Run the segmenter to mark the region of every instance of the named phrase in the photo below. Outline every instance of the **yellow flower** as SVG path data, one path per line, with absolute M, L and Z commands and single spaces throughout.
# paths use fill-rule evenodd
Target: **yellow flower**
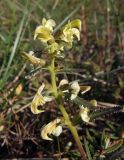
M 80 39 L 80 34 L 79 30 L 75 28 L 71 28 L 71 26 L 69 26 L 65 27 L 65 29 L 63 31 L 63 33 L 62 40 L 66 42 L 72 42 L 74 37 L 72 36 L 75 35 L 79 41 Z
M 89 86 L 80 86 L 78 82 L 76 81 L 74 81 L 70 83 L 69 84 L 68 80 L 64 79 L 62 79 L 59 84 L 58 88 L 64 93 L 71 93 L 71 95 L 70 99 L 73 100 L 76 98 L 80 91 L 81 93 L 82 94 L 83 94 L 91 89 L 91 87 Z
M 87 107 L 83 107 L 82 105 L 80 112 L 81 119 L 85 122 L 89 122 L 90 121 L 90 117 L 88 116 L 89 110 Z
M 72 100 L 76 98 L 80 90 L 80 87 L 77 81 L 76 81 L 72 82 L 72 83 L 70 87 L 71 89 L 71 98 L 70 99 Z
M 62 132 L 62 126 L 61 125 L 57 125 L 62 121 L 60 120 L 62 119 L 58 118 L 52 121 L 46 125 L 42 127 L 41 131 L 41 135 L 42 139 L 46 140 L 50 140 L 51 142 L 52 139 L 48 137 L 48 135 L 53 134 L 55 136 L 59 136 Z
M 89 86 L 80 86 L 78 82 L 77 81 L 73 81 L 75 82 L 72 82 L 70 87 L 71 91 L 71 99 L 70 97 L 71 100 L 75 99 L 80 91 L 81 91 L 81 94 L 83 94 L 91 89 L 91 87 Z
M 42 42 L 47 43 L 49 41 L 54 41 L 54 38 L 52 34 L 53 30 L 53 27 L 56 25 L 54 20 L 51 19 L 47 20 L 44 18 L 43 17 L 42 24 L 43 25 L 38 26 L 35 31 L 34 37 L 34 41 L 36 39 L 38 39 Z
M 32 113 L 37 114 L 42 113 L 40 112 L 44 112 L 44 110 L 40 110 L 39 111 L 38 106 L 42 105 L 41 106 L 45 104 L 47 102 L 49 102 L 53 100 L 53 97 L 42 96 L 41 93 L 43 90 L 45 86 L 44 84 L 44 82 L 38 90 L 36 94 L 33 99 L 32 103 L 31 104 L 31 109 Z
M 67 48 L 71 48 L 72 47 L 72 43 L 75 35 L 75 38 L 76 36 L 79 41 L 80 39 L 80 35 L 81 25 L 81 21 L 77 19 L 78 20 L 73 20 L 75 21 L 70 22 L 66 25 L 65 26 L 64 28 L 63 26 L 62 33 L 61 35 L 60 33 L 60 39 L 65 42 L 66 42 L 66 44 Z

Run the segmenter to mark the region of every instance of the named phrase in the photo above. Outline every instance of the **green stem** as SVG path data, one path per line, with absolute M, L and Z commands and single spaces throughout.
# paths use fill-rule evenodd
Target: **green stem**
M 87 160 L 87 158 L 84 150 L 82 146 L 82 144 L 80 140 L 79 136 L 75 127 L 72 123 L 70 119 L 68 114 L 65 109 L 62 102 L 62 98 L 60 96 L 57 91 L 56 80 L 55 70 L 54 61 L 56 59 L 52 58 L 51 63 L 49 67 L 49 69 L 51 76 L 51 80 L 53 92 L 54 97 L 55 97 L 58 104 L 58 106 L 65 120 L 65 122 L 68 126 L 74 138 L 76 143 L 81 155 L 82 159 L 83 160 Z
M 51 76 L 51 80 L 53 93 L 53 94 L 56 99 L 58 94 L 57 91 L 56 81 L 55 68 L 54 63 L 55 59 L 53 58 L 52 57 L 51 63 L 49 67 L 49 69 Z

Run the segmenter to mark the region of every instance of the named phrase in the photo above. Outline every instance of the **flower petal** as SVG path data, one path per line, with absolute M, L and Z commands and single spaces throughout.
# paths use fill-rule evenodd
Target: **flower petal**
M 41 94 L 41 93 L 43 90 L 45 86 L 44 84 L 44 82 L 38 90 L 36 94 L 33 99 L 32 103 L 31 104 L 31 109 L 32 113 L 37 114 L 42 113 L 40 112 L 44 112 L 44 110 L 40 110 L 39 111 L 38 106 L 42 105 L 41 106 L 45 104 L 45 102 L 44 98 Z
M 43 105 L 45 104 L 44 97 L 41 95 L 35 95 L 35 96 L 31 104 L 31 109 L 32 113 L 37 114 L 44 112 L 44 110 L 40 110 L 39 111 L 38 106 Z
M 45 26 L 47 21 L 46 18 L 43 18 L 42 21 L 42 26 Z
M 72 82 L 72 83 L 70 87 L 71 91 L 71 98 L 70 99 L 72 100 L 76 98 L 80 90 L 80 87 L 77 81 L 76 81 Z
M 79 29 L 80 32 L 81 30 L 81 23 L 80 19 L 76 19 L 70 22 L 71 28 L 75 28 Z
M 76 28 L 72 28 L 72 32 L 74 36 L 75 35 L 76 36 L 79 41 L 80 39 L 80 33 L 78 29 Z
M 80 109 L 80 113 L 81 119 L 85 122 L 89 122 L 90 121 L 90 117 L 88 115 L 89 110 L 86 106 L 85 109 L 83 106 L 81 110 Z
M 45 86 L 45 84 L 43 82 L 42 84 L 38 90 L 38 92 L 36 93 L 40 94 L 41 94 L 41 93 L 43 90 Z
M 45 25 L 45 27 L 49 28 L 52 32 L 53 31 L 53 27 L 57 26 L 56 25 L 55 21 L 51 19 L 47 20 L 47 21 Z
M 49 96 L 44 96 L 45 103 L 46 102 L 51 102 L 54 98 L 55 97 Z
M 45 43 L 49 41 L 50 40 L 54 40 L 54 38 L 51 33 L 50 29 L 48 29 L 48 28 L 41 25 L 42 26 L 38 26 L 35 31 L 34 38 L 34 40 L 37 39 L 41 40 L 40 41 Z
M 58 118 L 52 121 L 45 126 L 42 127 L 42 129 L 41 129 L 41 137 L 42 137 L 42 139 L 44 139 L 44 140 L 50 140 L 51 141 L 52 139 L 50 137 L 48 137 L 48 134 L 50 135 L 51 134 L 54 133 L 55 130 L 56 130 L 57 127 L 57 124 L 59 124 L 61 122 L 61 119 Z M 60 128 L 59 128 L 60 129 Z M 61 130 L 60 130 L 61 131 Z
M 54 129 L 52 133 L 53 135 L 58 137 L 62 132 L 62 126 L 58 125 L 60 126 L 57 126 L 55 130 Z

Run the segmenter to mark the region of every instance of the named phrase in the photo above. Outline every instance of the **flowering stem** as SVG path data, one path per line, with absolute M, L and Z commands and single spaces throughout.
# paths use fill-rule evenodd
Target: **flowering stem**
M 64 118 L 65 122 L 69 128 L 74 138 L 76 143 L 81 155 L 82 159 L 83 160 L 87 160 L 86 154 L 84 150 L 81 142 L 79 136 L 75 127 L 72 123 L 67 112 L 66 113 L 65 107 L 64 107 L 62 102 L 62 98 L 58 93 L 56 83 L 56 78 L 55 71 L 54 60 L 56 59 L 52 58 L 51 63 L 49 67 L 49 69 L 51 76 L 51 80 L 53 92 L 54 97 L 55 97 L 58 104 L 58 106 Z

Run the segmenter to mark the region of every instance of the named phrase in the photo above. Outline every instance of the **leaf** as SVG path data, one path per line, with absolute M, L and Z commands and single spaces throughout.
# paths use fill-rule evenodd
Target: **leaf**
M 120 141 L 116 142 L 117 143 L 108 148 L 104 150 L 105 151 L 103 152 L 108 154 L 114 152 L 122 146 L 123 142 L 123 140 L 118 140 Z
M 113 152 L 112 155 L 109 156 L 109 160 L 115 160 L 117 158 L 123 158 L 124 152 L 124 147 L 119 148 L 116 152 L 115 150 L 114 154 Z
M 84 99 L 77 96 L 74 100 L 74 103 L 80 106 L 83 106 L 88 108 L 93 111 L 97 109 L 91 104 L 91 103 Z
M 104 108 L 100 109 L 102 108 L 96 110 L 90 114 L 90 118 L 93 119 L 98 118 L 102 116 L 105 116 L 111 114 L 117 113 L 122 111 L 123 107 L 122 106 L 118 106 L 116 107 L 108 108 Z
M 82 5 L 82 3 L 80 3 L 70 14 L 66 17 L 65 18 L 54 30 L 54 33 L 58 32 L 59 29 L 60 31 L 60 29 L 72 16 L 79 10 Z
M 84 138 L 84 142 L 85 148 L 87 154 L 88 160 L 93 160 L 91 155 L 88 143 L 86 139 L 87 138 Z
M 86 129 L 86 133 L 87 139 L 93 143 L 93 139 L 88 130 L 89 129 Z
M 90 90 L 91 88 L 91 86 L 80 86 L 81 94 L 83 94 Z

